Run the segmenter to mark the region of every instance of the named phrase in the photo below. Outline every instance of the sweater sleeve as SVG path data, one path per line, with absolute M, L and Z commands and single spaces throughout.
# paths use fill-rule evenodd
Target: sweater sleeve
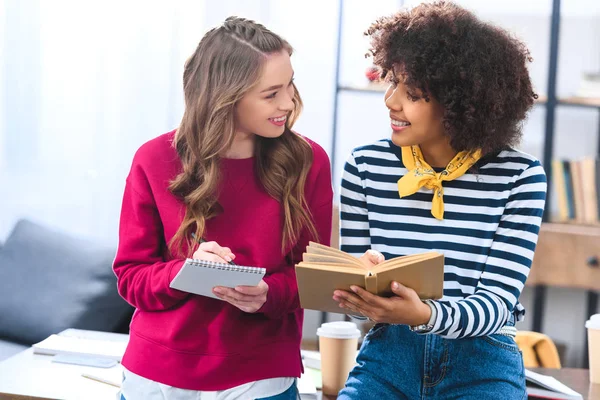
M 190 295 L 169 287 L 169 283 L 181 268 L 184 261 L 180 260 L 164 261 L 163 254 L 165 246 L 163 235 L 163 226 L 150 188 L 144 175 L 140 173 L 127 179 L 122 206 L 119 230 L 119 243 L 117 253 L 113 265 L 113 269 L 116 276 L 119 294 L 129 303 L 140 310 L 149 311 L 157 311 L 169 309 Z
M 371 248 L 367 203 L 365 192 L 365 186 L 355 160 L 354 154 L 351 154 L 345 165 L 342 177 L 340 205 L 341 230 L 340 235 L 341 250 L 357 257 L 362 256 L 365 252 Z
M 264 280 L 269 286 L 266 303 L 258 311 L 271 318 L 280 318 L 287 314 L 297 311 L 300 307 L 297 282 L 295 272 L 295 265 L 300 261 L 309 241 L 314 239 L 310 237 L 306 228 L 302 233 L 297 243 L 287 257 L 288 263 L 278 271 L 266 276 Z M 315 163 L 318 163 L 319 167 L 314 180 L 307 181 L 307 185 L 314 185 L 309 189 L 310 196 L 307 200 L 310 212 L 318 237 L 318 242 L 326 245 L 330 244 L 332 224 L 333 196 L 330 165 L 328 155 L 319 147 L 319 152 L 315 158 Z
M 494 333 L 504 326 L 515 307 L 529 273 L 536 245 L 546 198 L 546 178 L 542 166 L 537 161 L 523 171 L 513 186 L 492 243 L 484 269 L 473 294 L 459 301 L 433 301 L 437 315 L 432 331 L 428 332 L 452 339 L 489 335 Z

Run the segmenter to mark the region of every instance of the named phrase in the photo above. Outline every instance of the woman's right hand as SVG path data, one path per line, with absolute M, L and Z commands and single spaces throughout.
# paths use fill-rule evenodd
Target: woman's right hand
M 195 259 L 204 260 L 222 263 L 227 263 L 235 259 L 235 255 L 232 253 L 230 248 L 226 247 L 221 247 L 217 242 L 211 241 L 209 242 L 202 242 L 194 253 L 192 257 Z
M 384 258 L 383 254 L 378 251 L 372 249 L 368 249 L 360 258 L 359 256 L 359 261 L 360 261 L 366 266 L 370 268 L 384 261 L 385 261 L 385 256 Z

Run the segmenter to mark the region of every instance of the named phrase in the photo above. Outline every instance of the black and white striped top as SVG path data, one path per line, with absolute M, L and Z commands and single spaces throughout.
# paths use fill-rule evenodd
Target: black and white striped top
M 545 203 L 546 191 L 546 177 L 540 162 L 530 155 L 514 150 L 507 150 L 484 158 L 466 174 L 452 181 L 444 182 L 444 220 L 437 220 L 431 215 L 432 191 L 425 188 L 410 196 L 400 199 L 396 183 L 407 171 L 402 162 L 401 149 L 389 140 L 382 140 L 353 150 L 345 166 L 342 180 L 341 199 L 341 249 L 358 257 L 370 248 L 380 251 L 387 258 L 427 251 L 437 251 L 445 255 L 444 286 L 444 297 L 434 303 L 437 310 L 437 317 L 432 332 L 448 338 L 458 338 L 487 335 L 497 332 L 507 321 L 512 312 L 521 321 L 525 312 L 518 300 L 531 266 Z

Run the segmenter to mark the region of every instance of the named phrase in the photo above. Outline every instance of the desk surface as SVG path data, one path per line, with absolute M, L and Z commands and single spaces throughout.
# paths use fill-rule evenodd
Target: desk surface
M 101 375 L 107 377 L 119 376 L 122 369 L 120 364 L 112 368 L 99 368 L 57 363 L 52 362 L 53 356 L 34 354 L 33 349 L 30 348 L 0 363 L 0 399 L 70 399 L 111 400 L 115 399 L 119 389 L 117 387 L 83 377 L 82 374 Z M 58 334 L 62 336 L 71 336 L 92 339 L 115 341 L 128 341 L 128 335 L 103 332 L 72 329 L 68 329 Z
M 98 368 L 52 363 L 52 356 L 34 355 L 32 349 L 30 348 L 0 363 L 0 399 L 87 399 L 92 400 L 99 399 L 115 399 L 119 388 L 82 377 L 83 372 L 93 374 L 98 371 Z M 531 370 L 542 374 L 552 376 L 581 394 L 585 400 L 600 400 L 600 384 L 589 385 L 589 371 L 585 369 L 574 369 L 570 368 L 556 369 L 547 369 L 539 368 Z M 319 394 L 318 398 L 324 400 L 333 400 L 336 396 L 328 396 Z M 112 368 L 120 368 L 120 365 Z
M 91 380 L 82 376 L 83 372 L 93 374 L 98 371 L 98 368 L 56 363 L 51 362 L 53 356 L 32 354 L 34 349 L 30 348 L 0 363 L 0 399 L 70 399 L 111 400 L 116 398 L 118 388 L 107 384 Z M 112 368 L 121 368 L 119 364 Z

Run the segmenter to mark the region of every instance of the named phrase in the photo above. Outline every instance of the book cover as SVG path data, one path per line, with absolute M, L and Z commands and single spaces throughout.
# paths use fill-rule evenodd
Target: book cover
M 361 287 L 374 294 L 385 297 L 392 297 L 391 285 L 392 281 L 396 281 L 416 291 L 422 299 L 440 299 L 443 295 L 444 259 L 442 254 L 435 252 L 429 252 L 393 258 L 373 267 L 369 268 L 358 259 L 343 251 L 311 242 L 303 256 L 303 261 L 296 265 L 296 272 L 301 306 L 306 309 L 310 309 L 329 312 L 352 314 L 349 310 L 341 309 L 337 302 L 333 300 L 333 292 L 338 289 L 350 291 L 350 286 L 355 285 Z
M 571 163 L 567 160 L 562 160 L 563 166 L 565 187 L 567 198 L 567 204 L 569 212 L 569 219 L 574 221 L 575 217 L 575 203 L 574 198 L 572 178 L 571 169 Z
M 581 160 L 580 165 L 580 169 L 583 192 L 583 204 L 585 208 L 584 214 L 585 218 L 584 222 L 592 224 L 598 222 L 598 195 L 596 185 L 596 159 L 588 157 Z
M 583 182 L 581 178 L 581 166 L 580 162 L 575 160 L 571 160 L 570 163 L 571 179 L 573 191 L 574 204 L 575 208 L 575 221 L 581 223 L 585 222 L 585 210 L 583 192 Z
M 565 221 L 569 220 L 569 211 L 567 193 L 567 189 L 565 181 L 565 172 L 563 166 L 563 161 L 556 159 L 552 161 L 552 173 L 554 184 L 554 191 L 557 195 L 558 207 L 558 217 L 559 221 Z

